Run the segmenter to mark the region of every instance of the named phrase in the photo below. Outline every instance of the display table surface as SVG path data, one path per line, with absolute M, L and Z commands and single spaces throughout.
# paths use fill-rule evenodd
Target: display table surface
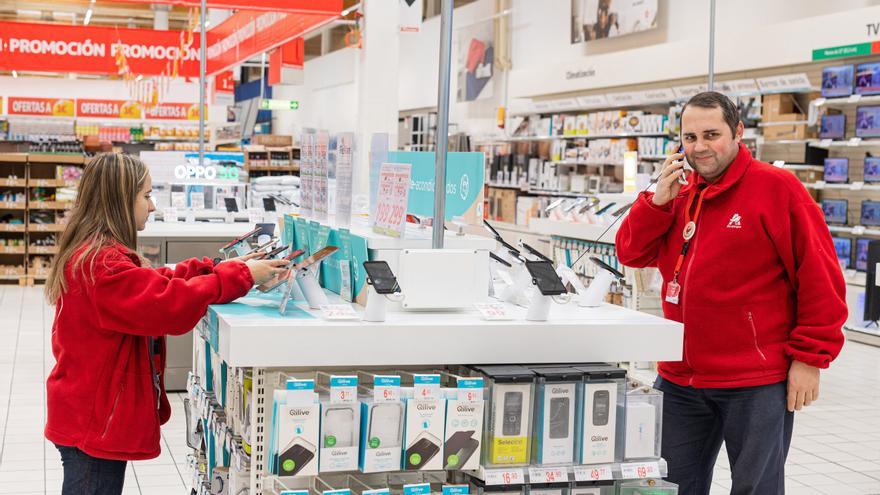
M 227 223 L 221 222 L 194 222 L 190 223 L 182 222 L 147 222 L 145 230 L 138 233 L 138 238 L 223 238 L 231 240 L 254 229 L 253 224 L 244 222 Z
M 476 309 L 453 312 L 428 311 L 412 312 L 388 312 L 386 321 L 381 323 L 358 321 L 325 321 L 318 310 L 309 310 L 305 302 L 298 301 L 283 317 L 278 310 L 279 295 L 252 294 L 231 304 L 211 306 L 209 311 L 218 326 L 218 349 L 223 360 L 232 367 L 296 367 L 436 365 L 452 363 L 517 363 L 651 361 L 681 359 L 683 336 L 682 324 L 607 303 L 597 308 L 582 308 L 573 303 L 552 306 L 548 322 L 525 322 L 526 308 L 507 305 L 513 321 L 484 321 Z M 337 294 L 327 293 L 332 305 L 342 302 Z M 355 309 L 361 316 L 364 309 L 356 305 Z

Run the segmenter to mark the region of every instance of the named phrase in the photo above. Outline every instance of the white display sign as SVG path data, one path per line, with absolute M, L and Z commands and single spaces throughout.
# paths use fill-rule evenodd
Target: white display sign
M 568 482 L 567 469 L 560 467 L 529 467 L 529 483 L 559 483 Z
M 489 321 L 500 321 L 511 320 L 514 318 L 508 312 L 506 306 L 502 303 L 474 303 L 474 307 L 479 311 L 483 319 Z
M 579 97 L 577 98 L 578 106 L 584 108 L 600 108 L 609 106 L 607 97 L 603 93 L 598 95 L 592 95 Z
M 488 469 L 484 471 L 484 479 L 486 485 L 511 485 L 522 484 L 525 482 L 524 471 L 520 468 L 513 468 L 509 469 Z
M 327 221 L 329 213 L 329 167 L 328 162 L 329 134 L 325 131 L 317 132 L 313 157 L 312 178 L 313 193 L 312 202 L 312 206 L 316 219 L 320 221 Z
M 399 29 L 401 33 L 418 33 L 421 31 L 423 4 L 423 0 L 399 0 L 400 4 L 399 11 L 400 27 Z
M 673 87 L 672 90 L 675 96 L 675 100 L 687 100 L 699 93 L 703 92 L 708 91 L 708 85 L 704 84 L 700 84 L 696 85 L 688 85 Z
M 341 320 L 359 320 L 360 318 L 358 314 L 353 309 L 350 304 L 330 304 L 328 305 L 321 305 L 320 309 L 323 319 L 328 321 Z
M 577 99 L 573 98 L 567 98 L 569 99 L 554 100 L 550 102 L 553 109 L 558 111 L 574 109 L 578 107 Z
M 384 163 L 381 167 L 379 180 L 377 209 L 373 224 L 373 232 L 399 238 L 404 237 L 409 190 L 412 180 L 411 164 Z
M 747 95 L 758 94 L 759 90 L 757 83 L 754 79 L 739 79 L 741 80 L 724 81 L 718 83 L 718 90 L 723 93 L 729 96 Z
M 346 228 L 350 227 L 351 217 L 353 170 L 353 159 L 354 133 L 346 132 L 337 135 L 336 144 L 336 159 L 335 163 L 336 191 L 336 212 L 335 219 L 337 228 Z
M 772 93 L 802 91 L 808 91 L 813 88 L 806 73 L 799 73 L 797 74 L 791 74 L 760 78 L 756 79 L 757 85 L 762 93 Z

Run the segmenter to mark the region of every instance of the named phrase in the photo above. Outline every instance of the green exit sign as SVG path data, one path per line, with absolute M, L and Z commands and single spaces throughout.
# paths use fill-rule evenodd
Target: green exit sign
M 297 110 L 299 107 L 299 102 L 295 100 L 266 99 L 265 99 L 262 99 L 260 103 L 260 109 L 267 110 Z

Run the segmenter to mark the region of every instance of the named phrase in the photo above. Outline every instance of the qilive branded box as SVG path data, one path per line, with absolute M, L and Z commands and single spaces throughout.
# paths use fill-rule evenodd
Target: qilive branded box
M 441 455 L 444 433 L 446 409 L 446 399 L 433 399 L 407 399 L 406 404 L 405 449 L 403 455 L 403 464 L 406 470 L 439 470 L 443 468 L 443 459 Z

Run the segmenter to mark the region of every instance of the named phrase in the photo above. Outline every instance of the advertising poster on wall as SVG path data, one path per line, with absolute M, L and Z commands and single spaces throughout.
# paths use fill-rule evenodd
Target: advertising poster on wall
M 458 31 L 458 82 L 457 101 L 464 102 L 493 97 L 492 77 L 494 73 L 494 21 L 490 20 L 465 27 Z
M 571 0 L 571 43 L 575 44 L 626 35 L 656 28 L 657 24 L 658 0 Z

